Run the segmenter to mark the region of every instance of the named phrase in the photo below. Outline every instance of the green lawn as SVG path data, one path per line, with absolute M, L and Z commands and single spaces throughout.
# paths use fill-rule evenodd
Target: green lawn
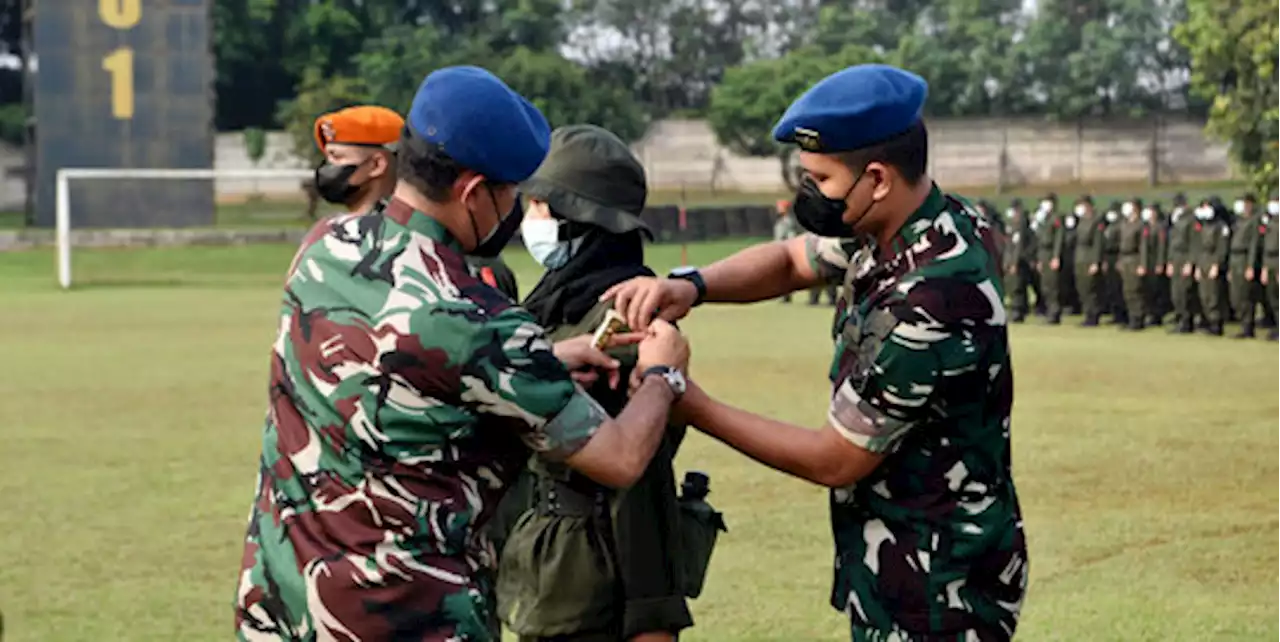
M 55 290 L 51 252 L 0 254 L 0 445 L 0 495 L 7 498 L 0 537 L 0 603 L 9 642 L 223 640 L 230 638 L 233 590 L 260 445 L 269 345 L 273 338 L 281 278 L 293 251 L 289 246 L 76 252 L 77 291 Z M 1031 548 L 1031 580 L 1020 640 L 1136 641 L 1276 640 L 1277 492 L 1277 348 L 1275 343 L 1073 327 L 1024 324 L 1012 329 L 1016 371 L 1015 466 Z M 760 467 L 708 439 L 693 435 L 683 450 L 679 466 L 710 471 L 713 502 L 726 513 L 730 531 L 715 554 L 706 592 L 694 605 L 698 625 L 682 641 L 847 641 L 844 617 L 827 607 L 832 549 L 824 491 Z M 711 393 L 763 413 L 816 427 L 824 418 L 830 309 L 772 302 L 748 307 L 707 307 L 684 324 L 694 343 L 694 375 Z M 731 244 L 691 247 L 691 261 L 703 263 L 734 250 Z M 536 276 L 526 254 L 510 256 L 527 292 Z M 677 247 L 655 248 L 654 267 L 666 268 L 679 260 Z

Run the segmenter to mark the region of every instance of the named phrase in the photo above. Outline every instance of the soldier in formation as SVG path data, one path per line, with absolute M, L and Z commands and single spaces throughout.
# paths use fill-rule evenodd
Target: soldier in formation
M 1136 331 L 1161 324 L 1172 314 L 1170 333 L 1222 335 L 1227 321 L 1240 321 L 1237 338 L 1255 338 L 1258 327 L 1270 329 L 1267 338 L 1274 341 L 1276 323 L 1275 270 L 1268 268 L 1280 211 L 1280 200 L 1273 196 L 1263 209 L 1252 194 L 1242 194 L 1228 209 L 1217 196 L 1206 198 L 1193 208 L 1182 193 L 1174 195 L 1168 215 L 1157 202 L 1146 203 L 1136 197 L 1114 202 L 1099 213 L 1091 196 L 1079 196 L 1070 210 L 1059 209 L 1056 194 L 1045 195 L 1034 215 L 1028 216 L 1015 198 L 1003 217 L 1009 231 L 1004 239 L 1003 268 L 1010 321 L 1024 322 L 1034 298 L 1036 311 L 1050 324 L 1059 324 L 1063 315 L 1077 308 L 1083 316 L 1080 326 L 1097 327 L 1106 315 L 1120 328 Z M 986 203 L 980 212 L 995 211 Z

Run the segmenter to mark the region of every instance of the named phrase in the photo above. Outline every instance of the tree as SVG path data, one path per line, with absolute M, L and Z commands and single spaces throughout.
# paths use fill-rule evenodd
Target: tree
M 647 124 L 646 115 L 629 95 L 618 87 L 592 85 L 585 69 L 555 52 L 535 52 L 525 49 L 517 49 L 501 61 L 492 71 L 516 91 L 530 99 L 547 118 L 552 128 L 573 124 L 595 124 L 611 131 L 627 142 L 642 136 Z
M 878 54 L 865 47 L 851 46 L 832 56 L 826 55 L 820 49 L 810 48 L 793 51 L 782 58 L 756 61 L 727 71 L 723 80 L 713 91 L 707 119 L 720 144 L 741 155 L 760 157 L 775 157 L 779 160 L 782 178 L 788 186 L 795 187 L 791 166 L 792 148 L 775 143 L 772 137 L 773 126 L 793 101 L 815 83 L 831 73 L 855 64 L 878 61 Z
M 314 133 L 314 121 L 322 114 L 350 106 L 366 102 L 367 92 L 361 79 L 342 77 L 325 77 L 316 68 L 305 71 L 303 79 L 299 84 L 297 95 L 294 99 L 281 103 L 276 119 L 283 124 L 293 144 L 293 151 L 297 158 L 306 160 L 310 165 L 318 165 L 323 159 L 323 153 L 316 147 Z
M 930 95 L 925 108 L 929 114 L 954 116 L 995 115 L 1015 100 L 1022 88 L 1014 81 L 1016 71 L 1010 51 L 1021 14 L 1021 0 L 939 0 L 922 10 L 916 25 L 901 37 L 896 48 L 887 56 L 893 64 L 917 73 L 929 81 Z
M 1263 194 L 1275 192 L 1277 182 L 1277 138 L 1280 133 L 1277 85 L 1280 81 L 1277 71 L 1277 59 L 1280 55 L 1278 14 L 1280 3 L 1276 0 L 1187 0 L 1187 20 L 1175 28 L 1175 38 L 1189 50 L 1192 67 L 1191 83 L 1194 92 L 1212 100 L 1206 132 L 1229 144 L 1231 157 L 1245 172 L 1256 190 Z

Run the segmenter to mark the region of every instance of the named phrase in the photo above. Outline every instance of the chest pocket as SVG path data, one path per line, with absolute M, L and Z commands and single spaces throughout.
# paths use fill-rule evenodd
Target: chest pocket
M 838 356 L 838 380 L 849 377 L 856 389 L 861 387 L 863 381 L 870 375 L 881 347 L 896 325 L 896 319 L 889 311 L 879 308 L 874 308 L 863 314 L 855 309 L 848 314 L 840 333 L 839 345 L 842 351 Z

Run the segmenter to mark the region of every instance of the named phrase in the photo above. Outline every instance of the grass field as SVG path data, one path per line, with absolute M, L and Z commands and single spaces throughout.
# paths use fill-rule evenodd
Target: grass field
M 1137 196 L 1148 201 L 1159 201 L 1167 208 L 1173 195 L 1182 190 L 1192 202 L 1214 193 L 1228 201 L 1246 189 L 1239 183 L 1199 183 L 1180 185 L 1149 186 L 1145 184 L 1117 184 L 1087 187 L 1076 185 L 1013 188 L 1002 194 L 996 194 L 994 188 L 958 189 L 958 193 L 974 199 L 986 198 L 1003 209 L 1014 197 L 1022 199 L 1029 209 L 1047 192 L 1057 192 L 1062 208 L 1069 207 L 1076 196 L 1090 192 L 1099 207 L 1104 207 L 1111 201 Z M 284 199 L 219 204 L 215 216 L 216 227 L 232 229 L 251 228 L 275 228 L 308 225 L 310 220 L 305 213 L 304 201 Z M 704 188 L 691 188 L 686 190 L 655 190 L 649 194 L 648 203 L 653 206 L 682 204 L 691 207 L 725 205 L 773 204 L 777 199 L 793 199 L 793 194 L 778 192 L 711 191 Z M 0 230 L 21 228 L 23 224 L 22 212 L 0 212 Z M 320 214 L 337 211 L 332 206 L 321 203 Z
M 293 248 L 258 246 L 76 252 L 78 291 L 55 291 L 51 252 L 0 254 L 0 449 L 0 495 L 6 498 L 0 533 L 0 601 L 8 642 L 228 640 L 233 590 L 259 450 L 268 360 L 281 279 Z M 1014 424 L 1015 472 L 1024 508 L 1032 558 L 1030 588 L 1019 640 L 1158 641 L 1274 641 L 1277 637 L 1277 434 L 1277 347 L 1274 343 L 1061 326 L 1029 324 L 1012 328 L 1017 388 Z M 697 434 L 687 441 L 678 463 L 711 472 L 714 504 L 725 511 L 730 530 L 714 555 L 707 591 L 694 604 L 697 625 L 682 641 L 847 641 L 844 617 L 827 607 L 832 549 L 824 491 L 760 467 Z M 816 427 L 824 419 L 830 309 L 770 302 L 748 307 L 707 307 L 688 320 L 697 379 L 712 393 L 756 411 Z M 736 249 L 731 244 L 691 247 L 691 260 L 703 263 Z M 537 277 L 526 254 L 510 256 L 526 292 Z M 651 254 L 655 268 L 669 267 L 679 259 L 676 247 L 658 247 Z

